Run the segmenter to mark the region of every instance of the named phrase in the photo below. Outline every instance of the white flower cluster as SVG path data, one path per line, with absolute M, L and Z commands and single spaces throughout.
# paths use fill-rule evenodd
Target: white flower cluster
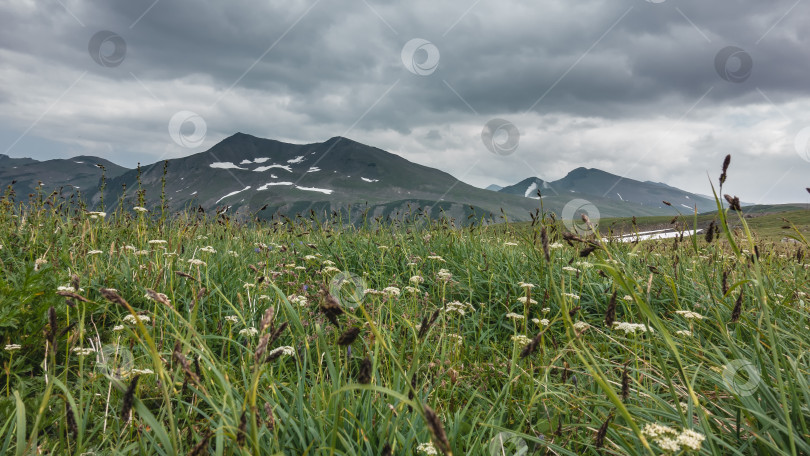
M 590 328 L 591 324 L 590 326 L 587 322 L 582 321 L 578 321 L 573 324 L 574 329 L 578 331 L 578 332 L 582 332 Z
M 512 319 L 518 321 L 523 320 L 525 316 L 512 312 L 505 314 L 506 319 L 507 318 Z
M 611 329 L 618 330 L 623 330 L 627 334 L 631 333 L 635 334 L 637 331 L 642 332 L 654 332 L 653 328 L 649 327 L 644 324 L 633 323 L 627 322 L 614 322 Z
M 674 453 L 686 449 L 688 450 L 699 451 L 705 438 L 705 436 L 691 429 L 685 429 L 680 432 L 670 427 L 657 424 L 651 424 L 647 423 L 643 429 L 643 434 L 653 440 L 662 450 Z
M 471 311 L 475 311 L 475 308 L 469 303 L 464 303 L 457 301 L 453 301 L 446 304 L 444 311 L 447 313 L 455 312 L 462 316 L 465 315 L 467 310 Z
M 123 317 L 123 321 L 124 321 L 132 325 L 137 324 L 138 320 L 139 320 L 145 324 L 150 322 L 151 320 L 152 319 L 148 316 L 144 315 L 138 315 L 137 317 L 131 314 L 129 314 Z
M 452 278 L 452 274 L 446 269 L 440 269 L 438 273 L 437 274 L 437 278 L 441 280 L 448 281 Z
M 686 319 L 693 319 L 702 320 L 704 317 L 700 314 L 692 311 L 684 310 L 679 310 L 675 312 L 682 316 Z
M 529 305 L 530 304 L 537 304 L 537 301 L 533 299 L 527 299 L 527 297 L 523 296 L 522 297 L 518 297 L 517 300 L 523 304 L 526 304 L 528 300 Z
M 268 354 L 268 357 L 272 357 L 276 354 L 280 352 L 282 356 L 283 355 L 292 356 L 295 352 L 293 347 L 289 346 L 282 346 L 270 351 Z
M 291 295 L 287 296 L 288 301 L 293 304 L 295 304 L 301 307 L 303 307 L 307 306 L 308 302 L 306 296 L 292 294 L 294 295 Z
M 254 327 L 248 327 L 250 328 L 245 328 L 239 331 L 239 334 L 246 337 L 250 337 L 255 336 L 257 335 L 259 331 Z
M 201 252 L 210 253 L 212 254 L 217 253 L 215 249 L 211 246 L 206 246 L 200 249 Z
M 236 324 L 239 322 L 239 318 L 237 316 L 233 315 L 229 315 L 224 317 L 225 321 L 230 322 L 228 323 Z
M 424 278 L 423 277 L 418 275 L 413 275 L 415 276 L 410 277 L 409 282 L 417 285 L 424 282 Z
M 433 442 L 428 442 L 426 443 L 422 443 L 417 446 L 417 452 L 421 452 L 426 454 L 430 456 L 438 454 L 436 449 L 432 443 Z
M 383 292 L 389 297 L 399 297 L 401 292 L 399 288 L 391 286 L 383 289 Z
M 514 335 L 510 337 L 512 338 L 511 339 L 520 346 L 524 346 L 529 344 L 532 340 L 530 338 L 524 335 Z
M 95 352 L 96 350 L 92 348 L 88 348 L 76 347 L 71 350 L 78 355 L 81 356 L 86 356 L 91 354 Z

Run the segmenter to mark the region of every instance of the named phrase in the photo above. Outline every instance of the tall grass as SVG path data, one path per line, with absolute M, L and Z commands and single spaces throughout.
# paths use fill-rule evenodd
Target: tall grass
M 5 454 L 314 454 L 566 454 L 810 454 L 808 285 L 807 242 L 797 231 L 798 244 L 767 244 L 759 241 L 739 215 L 718 202 L 721 238 L 627 244 L 563 234 L 563 226 L 547 214 L 538 214 L 530 231 L 499 227 L 454 228 L 450 222 L 414 216 L 405 222 L 345 226 L 340 219 L 283 218 L 247 223 L 190 212 L 166 218 L 163 206 L 146 213 L 123 210 L 103 216 L 55 195 L 35 197 L 23 205 L 8 190 L 0 205 L 0 337 L 9 350 L 0 350 L 0 453 Z M 741 233 L 729 231 L 727 218 L 739 218 Z

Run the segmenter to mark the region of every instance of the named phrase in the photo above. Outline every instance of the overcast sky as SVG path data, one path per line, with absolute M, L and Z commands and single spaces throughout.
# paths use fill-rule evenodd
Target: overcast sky
M 810 173 L 810 61 L 810 2 L 791 0 L 550 0 L 457 0 L 453 2 L 368 0 L 237 0 L 205 3 L 182 0 L 95 2 L 80 0 L 5 0 L 0 3 L 0 152 L 14 157 L 46 158 L 97 155 L 129 167 L 204 151 L 236 131 L 296 143 L 314 143 L 340 135 L 399 154 L 412 161 L 444 170 L 467 183 L 483 187 L 492 183 L 507 185 L 530 176 L 554 181 L 579 166 L 598 168 L 633 179 L 659 181 L 699 193 L 711 193 L 708 176 L 716 183 L 724 154 L 733 154 L 727 189 L 749 202 L 807 202 Z M 488 122 L 501 127 L 487 147 L 481 136 Z

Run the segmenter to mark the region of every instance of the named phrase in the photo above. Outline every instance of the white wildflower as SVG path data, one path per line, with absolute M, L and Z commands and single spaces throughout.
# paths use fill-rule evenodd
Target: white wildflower
M 104 253 L 103 251 L 99 250 L 91 250 L 86 253 L 89 255 L 95 255 Z
M 452 339 L 455 344 L 460 345 L 463 343 L 463 337 L 457 334 L 447 334 L 448 339 Z
M 207 264 L 203 261 L 198 259 L 191 259 L 187 261 L 189 264 L 198 266 L 202 265 L 206 265 Z
M 72 351 L 78 355 L 81 356 L 87 356 L 96 351 L 95 349 L 91 348 L 74 347 Z
M 518 244 L 514 242 L 504 242 L 504 246 L 517 246 Z
M 396 297 L 400 296 L 400 289 L 396 287 L 391 286 L 383 289 L 383 291 L 387 296 L 392 297 Z
M 433 442 L 428 442 L 426 443 L 422 443 L 417 446 L 417 452 L 421 452 L 426 454 L 430 456 L 438 454 L 436 449 L 432 443 Z
M 435 261 L 445 262 L 445 261 L 441 256 L 435 255 L 431 255 L 426 257 L 428 258 L 426 259 L 437 260 Z
M 140 206 L 135 206 L 137 207 L 133 207 L 133 210 L 137 212 L 143 213 L 148 212 L 148 209 L 145 208 Z
M 531 283 L 528 283 L 520 281 L 518 284 L 520 287 L 525 288 L 531 289 L 535 287 L 535 285 Z
M 566 266 L 562 268 L 565 271 L 573 273 L 577 273 L 580 272 L 579 269 L 570 266 Z
M 239 322 L 239 318 L 237 316 L 233 315 L 229 315 L 224 317 L 225 321 L 235 324 Z
M 588 329 L 592 325 L 590 325 L 586 322 L 582 321 L 578 321 L 573 324 L 574 329 L 579 332 L 582 332 Z
M 133 368 L 130 372 L 131 374 L 140 375 L 146 375 L 155 374 L 153 373 L 155 372 L 150 369 L 143 369 Z
M 133 325 L 137 324 L 138 320 L 139 320 L 145 324 L 150 322 L 151 320 L 152 319 L 148 316 L 144 315 L 137 315 L 137 317 L 131 314 L 129 314 L 123 317 L 123 321 Z
M 513 312 L 512 312 L 505 314 L 505 317 L 511 319 L 519 321 L 524 319 L 524 316 Z
M 549 248 L 553 250 L 555 249 L 559 249 L 563 247 L 563 244 L 562 244 L 558 242 L 555 242 L 551 244 L 550 243 Z
M 692 311 L 684 310 L 679 310 L 675 312 L 682 316 L 686 319 L 693 319 L 702 320 L 704 317 L 700 314 Z
M 215 249 L 211 246 L 206 246 L 200 249 L 201 252 L 210 253 L 212 254 L 217 253 Z
M 511 339 L 520 346 L 524 346 L 530 343 L 531 339 L 524 335 L 514 335 L 510 337 L 512 338 Z
M 415 275 L 410 277 L 409 282 L 417 285 L 424 282 L 424 278 L 423 277 L 418 275 Z
M 268 358 L 272 358 L 273 357 L 278 353 L 280 353 L 280 355 L 285 355 L 290 356 L 294 355 L 295 352 L 293 347 L 289 346 L 282 346 L 270 351 L 268 354 Z
M 21 348 L 21 345 L 17 344 L 7 344 L 6 346 L 5 344 L 4 350 L 11 352 L 22 349 Z
M 649 331 L 654 332 L 653 328 L 647 326 L 643 324 L 639 324 L 627 322 L 614 322 L 611 329 L 618 330 L 623 330 L 627 334 L 631 333 L 635 334 L 636 331 L 645 332 Z
M 254 327 L 248 327 L 250 328 L 245 328 L 239 331 L 239 334 L 243 336 L 250 337 L 257 335 L 259 331 Z
M 568 297 L 574 300 L 580 300 L 580 296 L 576 295 L 577 294 L 567 293 L 562 293 L 563 295 Z
M 158 239 L 148 240 L 148 244 L 153 245 L 162 245 L 167 244 L 167 242 L 166 240 Z
M 116 332 L 124 330 L 126 328 L 122 325 L 116 325 L 113 327 L 113 331 L 117 331 Z
M 527 299 L 527 297 L 523 296 L 522 297 L 518 297 L 517 300 L 523 304 L 526 304 L 528 300 L 529 305 L 530 304 L 537 304 L 537 301 L 533 299 Z

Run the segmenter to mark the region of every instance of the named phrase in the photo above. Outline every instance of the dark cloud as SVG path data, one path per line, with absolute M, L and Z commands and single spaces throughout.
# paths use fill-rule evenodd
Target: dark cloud
M 54 157 L 70 153 L 93 153 L 127 165 L 198 152 L 237 131 L 296 142 L 314 142 L 340 134 L 399 153 L 409 159 L 440 168 L 476 185 L 509 184 L 532 173 L 551 180 L 578 166 L 599 167 L 629 177 L 664 181 L 706 194 L 705 174 L 726 153 L 734 153 L 742 176 L 761 176 L 740 192 L 744 200 L 799 200 L 809 162 L 794 150 L 794 138 L 810 121 L 810 54 L 809 7 L 793 0 L 708 2 L 699 0 L 546 2 L 514 1 L 437 4 L 421 0 L 404 4 L 391 1 L 344 2 L 312 1 L 271 2 L 250 0 L 199 3 L 186 0 L 103 3 L 75 0 L 46 8 L 29 1 L 6 2 L 0 8 L 0 114 L 4 127 L 0 153 L 43 156 L 29 145 L 44 142 L 14 140 L 21 134 L 44 139 Z M 494 116 L 513 121 L 522 134 L 518 153 L 497 158 L 480 143 L 481 128 Z M 197 113 L 206 121 L 206 140 L 196 149 L 180 148 L 167 134 L 168 119 L 182 109 Z M 431 41 L 441 54 L 437 68 L 429 75 L 412 74 L 401 61 L 402 47 L 414 37 Z M 739 46 L 754 63 L 744 82 L 725 81 L 715 68 L 715 56 L 726 46 Z M 87 45 L 98 31 L 117 33 L 126 44 L 126 54 L 119 65 L 98 65 Z M 109 55 L 114 44 L 108 41 L 98 55 Z M 731 59 L 726 68 L 733 72 L 739 60 Z

